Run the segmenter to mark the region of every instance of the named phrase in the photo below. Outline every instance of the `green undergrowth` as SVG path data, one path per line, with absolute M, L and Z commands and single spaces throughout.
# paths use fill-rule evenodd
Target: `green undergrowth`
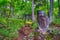
M 0 34 L 4 35 L 6 37 L 17 37 L 18 35 L 18 30 L 22 27 L 24 26 L 25 22 L 24 20 L 20 19 L 12 18 L 8 18 L 0 17 L 0 30 Z M 35 20 L 34 23 L 31 24 L 31 27 L 34 29 L 36 29 L 38 26 L 37 22 Z M 55 19 L 54 18 L 53 23 L 60 24 L 60 19 Z M 58 31 L 54 30 L 53 31 L 52 33 L 55 34 L 53 35 L 58 34 Z M 2 24 L 4 26 L 1 27 Z
M 1 34 L 7 37 L 17 37 L 18 35 L 18 30 L 25 25 L 25 21 L 21 19 L 11 18 L 6 18 L 0 17 L 0 35 Z M 34 30 L 35 29 L 39 26 L 37 26 L 37 22 L 35 22 L 31 24 L 31 26 Z M 2 24 L 4 26 L 1 27 Z
M 1 27 L 0 28 L 0 34 L 4 35 L 5 36 L 12 37 L 16 37 L 19 29 L 24 25 L 24 21 L 20 19 L 12 18 L 2 18 L 1 16 L 0 21 L 0 25 L 4 25 Z
M 60 24 L 60 18 L 55 18 L 53 21 L 53 23 L 58 24 Z

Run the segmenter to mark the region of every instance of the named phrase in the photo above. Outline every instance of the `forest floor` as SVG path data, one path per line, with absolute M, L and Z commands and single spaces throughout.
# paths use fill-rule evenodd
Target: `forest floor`
M 60 33 L 60 25 L 58 24 L 52 24 L 50 27 L 50 29 L 55 29 L 59 31 Z
M 57 30 L 58 30 L 59 34 L 60 33 L 60 25 L 54 24 L 52 24 L 49 29 L 52 30 L 56 29 Z M 5 37 L 5 38 L 0 34 L 0 36 L 0 40 L 8 40 L 8 37 Z M 53 36 L 55 37 L 54 40 L 56 40 L 60 40 L 60 38 L 60 34 L 57 35 L 59 35 L 59 36 Z M 3 38 L 5 39 L 1 39 L 1 38 Z M 58 39 L 56 38 L 58 37 Z

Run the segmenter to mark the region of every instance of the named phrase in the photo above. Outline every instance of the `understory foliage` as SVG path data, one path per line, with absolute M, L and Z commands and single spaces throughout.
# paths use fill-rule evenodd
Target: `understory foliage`
M 2 18 L 1 16 L 0 21 L 0 27 L 1 25 L 0 30 L 0 34 L 1 34 L 7 37 L 7 36 L 10 37 L 14 37 L 15 36 L 16 37 L 19 29 L 24 25 L 24 21 L 19 19 L 11 18 Z

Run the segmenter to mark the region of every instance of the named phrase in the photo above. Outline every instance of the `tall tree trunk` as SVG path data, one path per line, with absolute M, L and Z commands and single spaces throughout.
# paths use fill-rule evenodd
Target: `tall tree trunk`
M 52 22 L 53 14 L 53 10 L 54 0 L 50 0 L 50 5 L 49 16 L 50 24 Z
M 6 10 L 7 6 L 5 4 L 4 6 L 4 17 L 6 17 Z
M 48 0 L 46 0 L 47 4 L 46 2 L 47 9 L 48 11 Z
M 49 16 L 49 5 L 48 7 L 49 3 L 48 5 L 48 0 L 46 0 L 47 4 L 46 2 L 47 12 L 48 18 Z
M 11 13 L 12 7 L 12 0 L 10 0 L 10 8 L 9 17 L 11 17 L 11 15 L 12 11 Z
M 2 12 L 0 7 L 0 16 L 2 16 Z
M 12 0 L 11 0 L 10 5 L 10 14 L 9 12 L 10 15 L 9 16 L 13 17 L 14 13 L 14 8 L 12 6 Z
M 34 22 L 35 19 L 34 14 L 34 0 L 32 0 L 32 21 Z
M 59 9 L 58 16 L 60 19 L 60 0 L 58 0 L 58 5 Z
M 46 0 L 44 0 L 44 4 L 46 7 Z

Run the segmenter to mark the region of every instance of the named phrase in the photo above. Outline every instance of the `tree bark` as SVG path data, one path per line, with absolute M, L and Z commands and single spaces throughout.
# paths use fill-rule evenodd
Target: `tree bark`
M 34 14 L 34 0 L 32 0 L 32 21 L 33 23 L 35 19 Z
M 53 10 L 54 0 L 50 0 L 50 5 L 49 16 L 49 20 L 50 22 L 48 23 L 51 23 L 53 18 Z

